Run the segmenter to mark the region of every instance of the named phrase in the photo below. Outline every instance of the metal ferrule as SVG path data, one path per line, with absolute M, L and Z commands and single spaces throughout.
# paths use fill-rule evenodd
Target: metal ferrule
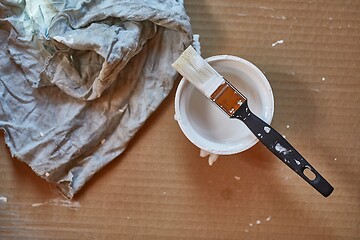
M 245 96 L 240 93 L 232 84 L 225 79 L 223 80 L 225 80 L 213 93 L 210 97 L 211 100 L 221 109 L 227 114 L 231 117 L 240 107 L 243 103 L 247 100 Z

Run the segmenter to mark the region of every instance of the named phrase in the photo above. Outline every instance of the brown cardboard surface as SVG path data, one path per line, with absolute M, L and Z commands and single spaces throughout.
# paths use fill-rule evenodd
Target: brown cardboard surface
M 268 78 L 273 89 L 275 100 L 275 112 L 272 125 L 284 135 L 336 189 L 329 198 L 324 198 L 297 176 L 259 144 L 244 153 L 222 157 L 210 168 L 206 159 L 199 158 L 199 150 L 187 140 L 174 120 L 174 89 L 171 94 L 135 137 L 126 152 L 97 174 L 79 194 L 70 202 L 61 197 L 55 189 L 33 174 L 26 165 L 11 157 L 1 134 L 0 151 L 0 239 L 360 239 L 360 140 L 360 1 L 290 0 L 224 0 L 220 1 L 204 0 L 188 1 L 186 6 L 192 21 L 194 33 L 200 33 L 203 55 L 228 54 L 240 56 L 252 62 L 262 70 Z M 280 39 L 283 43 L 275 44 Z

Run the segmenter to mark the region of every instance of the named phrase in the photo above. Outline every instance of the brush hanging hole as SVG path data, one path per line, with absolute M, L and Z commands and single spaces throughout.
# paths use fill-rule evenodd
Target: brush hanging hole
M 316 174 L 307 166 L 305 166 L 305 168 L 303 170 L 304 175 L 311 181 L 314 181 L 316 178 Z

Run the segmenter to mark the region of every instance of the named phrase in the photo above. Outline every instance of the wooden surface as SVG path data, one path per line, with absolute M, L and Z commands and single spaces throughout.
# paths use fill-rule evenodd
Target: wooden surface
M 360 239 L 360 147 L 358 138 L 360 133 L 360 1 L 324 1 L 316 0 L 306 1 L 284 0 L 280 1 L 228 0 L 217 1 L 209 0 L 187 1 L 186 6 L 192 21 L 194 33 L 200 33 L 203 55 L 229 54 L 243 57 L 258 66 L 266 75 L 274 91 L 275 103 L 275 113 L 272 125 L 286 137 L 335 187 L 334 193 L 327 199 L 316 192 L 259 144 L 240 154 L 222 157 L 210 167 L 205 159 L 199 158 L 199 150 L 187 140 L 174 120 L 174 100 L 175 88 L 166 100 L 135 137 L 124 154 L 116 159 L 94 177 L 71 202 L 64 199 L 53 187 L 33 174 L 30 168 L 16 159 L 12 159 L 1 134 L 0 154 L 0 239 L 327 239 Z M 283 39 L 283 44 L 274 44 Z

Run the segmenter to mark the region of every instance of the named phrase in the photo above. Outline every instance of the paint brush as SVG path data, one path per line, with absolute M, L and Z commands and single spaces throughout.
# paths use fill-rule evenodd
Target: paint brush
M 265 146 L 284 163 L 289 167 L 325 197 L 329 196 L 333 191 L 333 187 L 317 172 L 285 138 L 269 125 L 251 112 L 248 106 L 248 101 L 246 97 L 229 82 L 214 69 L 194 50 L 190 45 L 172 65 L 183 77 L 189 81 L 201 92 L 225 113 L 231 118 L 241 120 L 259 140 Z

